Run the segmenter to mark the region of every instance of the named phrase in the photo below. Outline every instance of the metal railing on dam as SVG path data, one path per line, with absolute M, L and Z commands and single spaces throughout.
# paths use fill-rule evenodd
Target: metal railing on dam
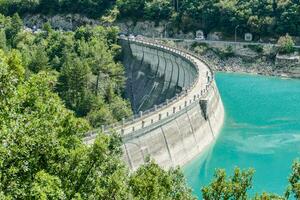
M 166 99 L 163 103 L 154 106 L 148 110 L 139 112 L 138 114 L 114 124 L 108 125 L 92 131 L 87 134 L 84 140 L 87 144 L 92 143 L 99 132 L 109 133 L 115 131 L 120 134 L 123 140 L 124 159 L 127 161 L 131 169 L 134 169 L 144 162 L 146 155 L 150 155 L 162 166 L 167 167 L 184 164 L 200 152 L 214 140 L 223 122 L 224 114 L 223 106 L 216 86 L 214 80 L 214 74 L 205 60 L 183 49 L 172 47 L 150 39 L 127 39 L 129 44 L 156 50 L 180 58 L 194 68 L 196 74 L 194 79 L 190 85 L 170 99 Z M 181 129 L 186 126 L 185 130 Z

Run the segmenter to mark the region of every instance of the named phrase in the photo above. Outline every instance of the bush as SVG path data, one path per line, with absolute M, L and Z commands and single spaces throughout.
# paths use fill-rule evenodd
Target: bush
M 294 52 L 295 51 L 294 46 L 295 44 L 292 38 L 292 37 L 287 34 L 285 35 L 287 36 L 284 36 L 280 37 L 277 43 L 278 47 L 278 52 L 284 54 L 289 54 Z
M 247 45 L 246 47 L 256 52 L 257 53 L 263 53 L 263 49 L 264 50 L 262 45 Z
M 229 46 L 224 49 L 213 48 L 212 50 L 222 59 L 226 59 L 226 58 L 234 56 L 234 51 L 232 46 Z
M 191 46 L 194 52 L 201 55 L 202 54 L 204 54 L 209 48 L 207 44 L 205 43 L 200 43 L 194 42 Z

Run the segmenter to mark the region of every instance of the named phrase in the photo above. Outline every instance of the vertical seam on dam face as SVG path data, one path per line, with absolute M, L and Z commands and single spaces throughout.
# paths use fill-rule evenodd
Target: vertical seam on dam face
M 133 169 L 133 166 L 130 155 L 127 148 L 126 143 L 123 144 L 126 154 L 127 157 L 129 162 L 128 161 L 130 169 Z
M 212 144 L 217 137 L 223 123 L 224 117 L 224 109 L 214 79 L 214 74 L 203 59 L 187 51 L 160 44 L 154 41 L 144 40 L 125 40 L 121 39 L 120 42 L 123 52 L 123 63 L 125 67 L 125 72 L 129 75 L 126 85 L 126 96 L 130 98 L 135 113 L 140 112 L 132 117 L 112 125 L 102 126 L 101 130 L 108 134 L 114 131 L 121 135 L 123 143 L 124 159 L 132 171 L 136 169 L 145 162 L 146 153 L 161 166 L 165 168 L 184 165 L 202 152 Z M 98 130 L 91 130 L 84 139 L 86 144 L 92 144 L 96 137 Z M 204 101 L 205 107 L 201 108 Z
M 163 127 L 160 127 L 161 130 L 163 135 L 164 139 L 166 145 L 170 160 L 171 160 L 172 164 L 173 167 L 174 165 L 174 160 L 172 154 L 171 154 L 169 145 L 164 132 Z
M 163 89 L 162 90 L 164 98 L 163 99 L 166 99 L 166 91 L 165 87 L 166 89 L 167 79 L 166 73 L 167 69 L 167 58 L 166 60 L 165 55 L 163 58 L 165 64 L 164 65 L 164 76 Z M 159 104 L 160 101 L 161 103 L 162 99 L 162 97 L 161 99 L 160 97 L 159 102 L 156 102 Z M 163 51 L 163 55 L 165 54 Z
M 198 145 L 198 143 L 195 135 L 194 128 L 191 121 L 190 117 L 187 111 L 186 110 L 186 114 L 188 118 L 189 122 L 192 132 L 195 142 L 198 148 L 199 148 Z

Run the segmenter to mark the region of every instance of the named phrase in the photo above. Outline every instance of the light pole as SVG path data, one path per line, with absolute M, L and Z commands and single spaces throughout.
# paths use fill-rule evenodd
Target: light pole
M 235 28 L 235 42 L 237 42 L 237 30 L 239 26 L 238 24 Z
M 164 27 L 165 31 L 164 32 L 164 37 L 167 38 L 167 29 L 168 25 L 172 23 L 173 22 L 169 22 L 165 24 Z
M 179 2 L 179 0 L 173 0 L 173 4 L 176 12 L 178 12 Z

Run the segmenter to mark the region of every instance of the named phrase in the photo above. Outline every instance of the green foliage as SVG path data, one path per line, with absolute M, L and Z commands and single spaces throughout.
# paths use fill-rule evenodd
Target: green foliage
M 120 97 L 123 92 L 125 82 L 124 69 L 117 59 L 120 52 L 120 47 L 117 43 L 117 39 L 118 29 L 114 27 L 105 28 L 100 26 L 96 27 L 80 27 L 74 32 L 62 32 L 53 30 L 49 23 L 45 23 L 42 32 L 33 34 L 22 29 L 22 23 L 18 15 L 11 17 L 0 16 L 0 44 L 3 50 L 7 51 L 13 48 L 17 49 L 20 53 L 20 58 L 26 70 L 26 74 L 37 73 L 47 70 L 57 70 L 58 81 L 55 88 L 67 107 L 75 112 L 77 116 L 84 117 L 90 115 L 86 118 L 90 120 L 91 124 L 96 126 L 107 125 L 101 123 L 111 123 L 133 114 L 129 103 Z M 109 111 L 113 108 L 113 112 Z
M 31 71 L 36 73 L 47 68 L 49 63 L 49 59 L 44 47 L 41 45 L 37 46 L 32 48 L 34 49 L 31 49 L 31 60 L 29 64 L 28 63 L 28 67 Z
M 223 59 L 224 59 L 234 56 L 234 51 L 232 46 L 227 46 L 225 49 L 221 48 L 223 49 L 215 48 L 211 48 L 215 53 Z
M 82 62 L 80 59 L 72 56 L 65 57 L 65 62 L 62 67 L 58 85 L 58 91 L 61 97 L 65 100 L 67 107 L 75 111 L 79 116 L 83 116 L 87 114 L 88 110 L 84 109 L 84 101 L 86 104 L 86 100 L 88 89 L 88 80 L 91 72 L 87 64 Z
M 95 18 L 100 16 L 116 2 L 113 0 L 87 0 L 83 1 L 75 0 L 13 0 L 15 1 L 9 0 L 2 0 L 0 3 L 0 12 L 7 15 L 11 15 L 17 12 L 21 14 L 32 13 L 54 14 L 59 13 L 81 13 Z
M 265 192 L 264 191 L 261 195 L 257 195 L 252 199 L 255 200 L 285 200 L 285 198 L 281 196 L 279 196 L 275 194 L 269 194 Z
M 295 43 L 294 42 L 292 38 L 292 37 L 287 34 L 285 35 L 287 36 L 284 36 L 280 37 L 277 43 L 278 47 L 279 45 L 278 49 L 279 53 L 287 54 L 292 53 L 293 53 L 295 49 L 294 48 Z
M 234 175 L 228 178 L 227 178 L 225 170 L 216 170 L 213 181 L 207 186 L 203 187 L 201 191 L 202 191 L 203 199 L 208 200 L 242 200 L 250 199 L 249 196 L 247 194 L 248 190 L 252 188 L 252 180 L 254 172 L 252 169 L 248 170 L 242 171 L 238 167 L 234 171 Z M 300 163 L 297 159 L 292 166 L 292 172 L 289 178 L 289 184 L 286 191 L 284 195 L 282 196 L 275 194 L 271 194 L 264 192 L 261 194 L 256 194 L 256 196 L 251 199 L 256 200 L 281 200 L 296 199 L 300 199 Z
M 7 39 L 13 39 L 20 31 L 22 29 L 23 23 L 18 14 L 17 13 L 13 15 L 12 18 L 8 18 L 7 20 L 9 24 L 7 25 L 5 26 L 7 26 L 5 30 L 6 31 L 6 35 Z
M 205 43 L 200 43 L 194 42 L 196 43 L 193 43 L 191 47 L 194 49 L 192 50 L 198 54 L 204 54 L 209 48 L 207 44 Z
M 0 174 L 1 180 L 0 189 L 6 196 L 21 199 L 28 198 L 31 193 L 37 194 L 36 188 L 32 189 L 32 181 L 37 173 L 43 170 L 51 175 L 60 176 L 61 170 L 65 169 L 63 165 L 68 164 L 68 157 L 72 155 L 73 148 L 81 143 L 80 139 L 78 136 L 89 128 L 88 124 L 82 120 L 74 118 L 73 114 L 64 108 L 62 103 L 57 95 L 52 92 L 55 82 L 55 78 L 50 74 L 42 73 L 32 76 L 28 80 L 24 80 L 18 69 L 22 68 L 19 64 L 17 68 L 15 63 L 19 63 L 14 56 L 6 55 L 3 60 L 7 60 L 5 68 L 13 73 L 4 73 L 1 70 L 1 77 L 6 77 L 3 79 L 16 84 L 10 85 L 6 85 L 3 87 L 5 91 L 10 91 L 11 95 L 6 95 L 6 101 L 1 101 L 0 110 L 0 128 L 1 134 L 0 139 L 2 142 L 0 148 L 1 153 L 0 156 Z M 58 179 L 49 176 L 50 181 L 58 181 Z M 42 184 L 36 176 L 36 184 Z M 58 160 L 65 163 L 59 167 Z M 35 187 L 43 187 L 39 186 L 35 185 Z
M 132 189 L 133 196 L 137 199 L 152 200 L 158 200 L 162 199 L 169 200 L 180 200 L 184 199 L 187 200 L 192 199 L 196 199 L 191 196 L 191 191 L 185 186 L 184 181 L 184 177 L 180 170 L 176 169 L 172 169 L 167 172 L 163 170 L 156 164 L 152 161 L 150 161 L 133 173 L 130 179 L 129 184 Z
M 285 195 L 287 199 L 291 196 L 294 196 L 295 199 L 300 199 L 300 163 L 298 159 L 297 161 L 295 161 L 292 167 L 292 172 L 289 178 L 289 185 Z
M 145 3 L 146 0 L 129 0 L 131 1 L 123 0 L 117 0 L 117 5 L 120 11 L 121 16 L 126 17 L 130 17 L 136 20 L 140 19 L 142 18 L 144 13 Z
M 168 0 L 153 0 L 149 1 L 149 0 L 145 2 L 144 15 L 145 13 L 145 19 L 147 19 L 155 21 L 157 23 L 162 20 L 164 20 L 170 18 L 172 11 L 172 2 Z
M 62 189 L 62 185 L 60 180 L 58 177 L 50 175 L 44 171 L 40 171 L 35 175 L 34 180 L 32 184 L 32 186 L 30 190 L 30 198 L 35 199 L 39 199 L 46 200 L 51 199 L 55 200 L 64 199 L 65 197 L 64 193 Z
M 129 17 L 135 19 L 133 20 L 138 20 L 142 19 L 151 20 L 155 21 L 158 24 L 160 20 L 165 20 L 170 18 L 173 10 L 172 3 L 170 0 L 133 0 L 129 1 L 125 0 L 117 0 L 117 6 L 119 9 L 121 18 L 122 17 L 127 18 Z
M 225 200 L 230 199 L 234 200 L 247 199 L 247 192 L 252 186 L 252 179 L 254 172 L 254 170 L 250 169 L 249 170 L 241 171 L 240 169 L 236 168 L 232 177 L 227 178 L 225 170 L 217 170 L 214 176 L 214 180 L 207 186 L 203 187 L 202 190 L 203 198 L 206 200 L 216 199 L 221 200 Z
M 34 13 L 52 14 L 63 13 L 78 13 L 95 18 L 100 18 L 105 22 L 113 22 L 119 15 L 119 18 L 130 18 L 135 21 L 142 20 L 150 20 L 155 21 L 157 25 L 161 20 L 166 20 L 172 22 L 173 30 L 178 30 L 189 31 L 201 29 L 208 33 L 215 30 L 222 31 L 229 35 L 234 34 L 235 27 L 239 25 L 239 29 L 238 34 L 249 32 L 253 33 L 256 38 L 267 36 L 278 36 L 288 33 L 295 36 L 299 36 L 300 18 L 300 5 L 298 1 L 286 0 L 287 1 L 277 0 L 265 0 L 261 1 L 255 0 L 243 0 L 239 1 L 235 0 L 184 0 L 180 1 L 166 0 L 86 0 L 82 1 L 76 0 L 13 0 L 2 0 L 0 3 L 0 12 L 8 15 L 12 15 L 17 12 L 21 14 Z
M 92 109 L 87 115 L 87 119 L 88 119 L 92 126 L 97 127 L 101 127 L 101 125 L 111 124 L 115 122 L 116 122 L 111 111 L 108 106 L 102 104 L 99 108 Z
M 130 107 L 130 103 L 129 101 L 125 101 L 121 98 L 119 96 L 115 96 L 112 100 L 110 104 L 110 109 L 114 116 L 114 118 L 121 122 L 122 118 L 125 118 L 131 115 L 132 113 L 133 112 L 129 109 L 128 108 Z
M 4 52 L 7 48 L 7 42 L 6 35 L 4 30 L 0 30 L 0 49 L 4 50 Z
M 145 199 L 141 194 L 148 194 L 149 199 L 153 199 L 147 188 L 151 187 L 155 188 L 153 195 L 163 194 L 165 196 L 155 196 L 157 200 L 166 197 L 165 199 L 191 199 L 191 194 L 184 181 L 182 173 L 177 170 L 164 171 L 153 163 L 145 166 L 131 176 L 122 160 L 121 139 L 116 135 L 109 136 L 100 133 L 92 146 L 85 145 L 82 141 L 83 134 L 90 128 L 86 120 L 75 117 L 73 113 L 64 107 L 63 103 L 59 97 L 53 90 L 56 85 L 58 72 L 42 71 L 25 76 L 20 53 L 14 50 L 6 53 L 0 50 L 0 89 L 0 167 L 0 198 L 5 200 L 18 199 L 95 199 Z M 116 105 L 116 110 L 122 103 L 120 97 L 115 97 Z M 148 187 L 138 184 L 142 180 Z M 145 177 L 145 170 L 150 175 Z M 151 180 L 159 180 L 152 183 Z M 149 182 L 144 178 L 148 177 Z
M 262 45 L 247 45 L 248 48 L 256 52 L 257 53 L 263 53 L 263 49 L 264 50 Z
M 21 60 L 20 55 L 18 51 L 13 51 L 8 54 L 5 54 L 1 49 L 0 51 L 0 105 L 5 104 L 8 100 L 8 98 L 15 94 L 15 89 L 19 83 L 19 82 L 23 80 L 24 78 L 25 71 L 21 63 Z

